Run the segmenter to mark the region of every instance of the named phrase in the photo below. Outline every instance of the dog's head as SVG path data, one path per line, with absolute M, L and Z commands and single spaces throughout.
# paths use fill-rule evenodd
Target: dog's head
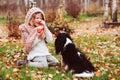
M 65 44 L 67 40 L 68 37 L 72 42 L 72 40 L 69 34 L 65 32 L 63 33 L 59 33 L 57 36 L 57 37 L 55 41 L 55 49 L 57 54 L 62 51 Z

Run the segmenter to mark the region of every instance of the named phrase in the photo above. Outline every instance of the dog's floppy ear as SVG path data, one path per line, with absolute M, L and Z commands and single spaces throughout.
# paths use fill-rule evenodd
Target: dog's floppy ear
M 62 33 L 59 33 L 55 41 L 55 49 L 57 54 L 63 50 L 64 45 L 66 41 L 66 37 L 65 39 L 66 35 L 65 37 Z
M 55 41 L 55 52 L 58 54 L 61 50 L 60 42 L 59 42 L 57 38 Z

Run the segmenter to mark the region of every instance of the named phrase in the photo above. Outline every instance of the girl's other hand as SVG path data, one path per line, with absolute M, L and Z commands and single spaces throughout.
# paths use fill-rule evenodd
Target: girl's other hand
M 40 23 L 44 26 L 45 26 L 45 21 L 43 20 L 42 19 Z

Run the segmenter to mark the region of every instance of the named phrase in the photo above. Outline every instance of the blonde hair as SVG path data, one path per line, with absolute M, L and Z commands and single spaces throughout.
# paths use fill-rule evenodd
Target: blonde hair
M 37 14 L 41 13 L 42 17 L 42 20 L 44 20 L 43 14 L 41 12 L 38 12 L 34 13 L 30 19 L 29 24 L 30 26 L 34 26 L 33 20 L 35 19 L 36 14 Z

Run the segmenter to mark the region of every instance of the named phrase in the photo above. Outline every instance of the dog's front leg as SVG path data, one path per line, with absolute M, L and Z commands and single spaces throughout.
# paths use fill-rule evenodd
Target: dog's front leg
M 69 70 L 69 68 L 67 64 L 64 66 L 64 69 L 67 73 Z
M 67 71 L 68 71 L 68 65 L 65 65 L 64 70 Z
M 70 71 L 72 73 L 76 72 L 73 70 L 75 69 L 70 69 L 68 65 L 66 64 L 64 68 L 64 69 L 66 72 Z

